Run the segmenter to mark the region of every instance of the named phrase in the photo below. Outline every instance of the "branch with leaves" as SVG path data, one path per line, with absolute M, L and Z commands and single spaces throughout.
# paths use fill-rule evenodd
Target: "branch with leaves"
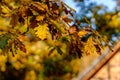
M 9 28 L 6 30 L 1 30 L 0 43 L 0 48 L 2 51 L 2 53 L 6 55 L 7 53 L 12 52 L 12 54 L 17 53 L 16 50 L 18 50 L 22 51 L 26 53 L 26 48 L 23 40 L 22 42 L 19 37 L 20 36 L 32 38 L 26 35 L 31 35 L 34 39 L 31 41 L 40 41 L 40 40 L 44 41 L 48 41 L 50 40 L 54 42 L 55 41 L 57 41 L 61 43 L 59 44 L 54 43 L 52 46 L 54 48 L 50 50 L 50 54 L 55 50 L 57 50 L 58 53 L 62 55 L 63 53 L 61 46 L 62 43 L 66 44 L 67 48 L 66 53 L 80 58 L 82 55 L 83 54 L 90 54 L 97 53 L 101 54 L 102 44 L 103 41 L 99 41 L 101 40 L 99 35 L 100 34 L 91 28 L 93 27 L 80 28 L 79 29 L 77 25 L 70 25 L 71 21 L 72 23 L 74 19 L 73 17 L 73 13 L 76 11 L 70 7 L 63 2 L 58 0 L 59 1 L 51 0 L 36 1 L 34 0 L 26 0 L 28 1 L 22 0 L 18 1 L 14 0 L 10 1 L 2 0 L 0 3 L 0 12 L 1 18 L 6 20 L 9 24 L 5 27 Z M 79 24 L 80 23 L 76 20 L 75 24 Z M 91 50 L 90 48 L 91 46 Z

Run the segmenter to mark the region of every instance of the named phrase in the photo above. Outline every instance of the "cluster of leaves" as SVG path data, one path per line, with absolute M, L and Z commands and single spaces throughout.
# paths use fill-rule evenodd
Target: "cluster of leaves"
M 1 42 L 1 48 L 3 51 L 3 53 L 5 48 L 7 52 L 8 50 L 7 48 L 9 48 L 12 53 L 17 49 L 19 49 L 24 52 L 26 52 L 24 44 L 17 38 L 21 35 L 31 34 L 29 35 L 35 36 L 36 40 L 47 40 L 51 39 L 53 40 L 57 40 L 61 42 L 65 42 L 68 46 L 69 50 L 68 51 L 69 54 L 73 55 L 75 54 L 81 57 L 83 52 L 85 51 L 81 49 L 87 44 L 83 44 L 82 38 L 84 38 L 85 36 L 86 38 L 86 40 L 90 37 L 86 37 L 88 35 L 94 34 L 94 35 L 99 36 L 92 32 L 94 31 L 92 28 L 88 27 L 84 29 L 78 28 L 74 25 L 70 26 L 69 23 L 70 23 L 74 20 L 70 18 L 70 16 L 73 17 L 73 14 L 74 10 L 61 1 L 57 1 L 51 0 L 52 1 L 47 0 L 39 1 L 41 2 L 29 0 L 25 1 L 24 0 L 18 1 L 8 1 L 8 2 L 5 0 L 1 1 L 0 7 L 1 17 L 8 18 L 9 22 L 9 26 L 6 26 L 10 29 L 6 31 L 4 31 L 1 38 L 3 39 L 5 38 L 5 42 L 6 41 L 4 45 L 1 40 L 0 44 Z M 53 50 L 57 49 L 58 53 L 61 54 L 63 53 L 61 49 L 59 44 L 56 44 L 55 47 L 50 52 L 55 51 Z M 14 49 L 11 50 L 12 46 L 6 48 L 6 46 L 12 44 Z M 6 38 L 3 35 L 7 35 L 8 37 L 14 37 L 12 38 Z M 86 45 L 93 44 L 91 42 Z M 89 50 L 89 48 L 84 48 L 87 50 Z M 99 48 L 100 50 L 100 46 L 95 48 Z M 8 34 L 12 33 L 9 36 Z M 78 24 L 77 22 L 76 24 Z
M 14 38 L 14 36 L 11 36 L 10 32 L 9 34 L 7 33 L 0 36 L 0 49 L 1 49 L 4 51 L 0 53 L 4 55 L 8 54 L 8 52 L 11 52 L 14 57 L 14 53 L 17 53 L 16 50 L 20 50 L 24 52 L 26 52 L 25 46 L 18 38 Z

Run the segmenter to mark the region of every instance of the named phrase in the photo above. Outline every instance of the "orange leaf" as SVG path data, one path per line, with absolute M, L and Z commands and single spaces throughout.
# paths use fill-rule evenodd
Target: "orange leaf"
M 81 37 L 82 37 L 89 33 L 89 31 L 83 30 L 82 30 L 78 32 L 78 36 Z

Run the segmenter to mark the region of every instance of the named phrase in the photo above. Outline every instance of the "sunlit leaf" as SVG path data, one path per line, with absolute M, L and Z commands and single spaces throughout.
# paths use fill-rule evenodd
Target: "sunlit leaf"
M 38 21 L 42 21 L 44 19 L 44 15 L 40 16 L 42 15 L 40 15 L 36 17 L 37 22 Z
M 28 27 L 28 24 L 24 24 L 23 26 L 21 25 L 18 30 L 22 33 L 22 34 L 26 32 Z
M 48 27 L 47 26 L 49 25 L 45 24 L 42 24 L 44 25 L 40 25 L 34 29 L 36 32 L 35 34 L 42 40 L 46 39 L 47 37 L 48 31 Z
M 109 26 L 113 28 L 119 28 L 120 24 L 120 19 L 118 15 L 114 15 L 113 17 L 112 15 L 112 19 L 108 24 Z
M 11 47 L 10 50 L 12 54 L 13 57 L 15 52 L 16 54 L 16 51 L 14 43 L 10 45 L 12 46 Z
M 72 34 L 77 32 L 77 30 L 76 26 L 72 26 L 71 28 L 70 26 L 69 33 L 70 34 Z
M 84 53 L 88 55 L 89 54 L 94 54 L 95 53 L 100 55 L 101 54 L 102 46 L 101 48 L 102 45 L 97 41 L 96 40 L 96 39 L 91 36 L 91 37 L 88 38 L 86 43 L 85 44 L 84 49 Z
M 11 14 L 11 10 L 6 6 L 1 6 L 2 11 L 1 9 L 2 16 L 7 17 L 9 17 Z
M 10 14 L 10 9 L 9 8 L 5 6 L 1 6 L 2 8 L 2 13 L 8 14 L 9 12 Z
M 89 33 L 89 31 L 83 30 L 82 30 L 78 32 L 78 36 L 81 37 L 82 37 Z
M 94 42 L 92 37 L 89 37 L 86 43 L 85 44 L 84 50 L 85 54 L 88 54 L 86 55 L 91 54 L 97 53 L 96 50 L 96 48 L 94 44 L 96 43 Z

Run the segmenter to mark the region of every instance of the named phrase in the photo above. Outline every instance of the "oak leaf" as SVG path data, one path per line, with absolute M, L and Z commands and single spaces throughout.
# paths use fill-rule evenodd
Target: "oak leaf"
M 96 43 L 94 42 L 92 37 L 91 37 L 89 38 L 88 38 L 87 42 L 86 42 L 84 47 L 84 51 L 86 55 L 91 54 L 97 53 L 96 46 L 94 44 Z
M 44 25 L 39 25 L 39 26 L 34 28 L 35 32 L 36 30 L 35 34 L 42 40 L 46 39 L 47 37 L 48 31 L 48 27 L 47 26 L 49 25 L 45 24 L 42 24 Z

